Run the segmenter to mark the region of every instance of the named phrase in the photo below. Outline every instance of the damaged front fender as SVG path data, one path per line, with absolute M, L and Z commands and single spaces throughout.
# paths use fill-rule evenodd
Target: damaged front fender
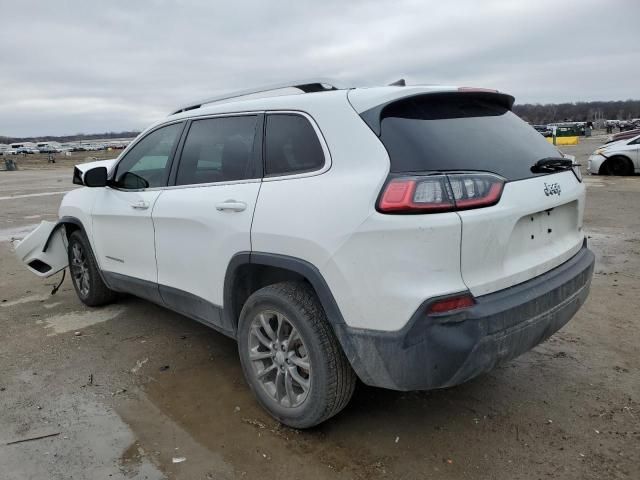
M 43 221 L 39 226 L 15 246 L 15 253 L 18 259 L 24 263 L 31 272 L 41 277 L 49 277 L 61 271 L 68 266 L 67 241 L 63 224 L 53 222 Z

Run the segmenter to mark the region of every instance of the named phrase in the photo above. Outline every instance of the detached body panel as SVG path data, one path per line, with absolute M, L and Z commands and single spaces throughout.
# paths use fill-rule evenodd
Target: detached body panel
M 47 277 L 51 276 L 67 267 L 68 263 L 67 248 L 66 238 L 62 226 L 54 222 L 43 221 L 35 230 L 28 235 L 16 246 L 15 251 L 16 255 L 27 267 L 32 272 L 41 277 Z

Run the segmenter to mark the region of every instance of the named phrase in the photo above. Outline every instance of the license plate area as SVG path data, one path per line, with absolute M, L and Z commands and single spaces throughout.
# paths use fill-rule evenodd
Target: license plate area
M 509 247 L 510 254 L 508 257 L 516 256 L 520 253 L 529 254 L 533 251 L 540 251 L 543 257 L 558 255 L 558 251 L 548 248 L 555 245 L 571 244 L 580 233 L 578 222 L 579 213 L 577 200 L 556 207 L 522 216 L 515 225 Z

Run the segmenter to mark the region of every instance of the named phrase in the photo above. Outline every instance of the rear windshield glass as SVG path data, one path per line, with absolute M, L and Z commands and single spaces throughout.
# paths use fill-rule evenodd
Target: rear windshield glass
M 381 139 L 391 158 L 391 172 L 396 173 L 453 170 L 464 170 L 494 172 L 508 180 L 517 180 L 540 175 L 532 173 L 530 168 L 538 160 L 559 155 L 557 149 L 546 141 L 543 136 L 504 106 L 485 97 L 475 97 L 469 94 L 431 94 L 399 101 L 388 106 L 382 111 L 381 130 Z

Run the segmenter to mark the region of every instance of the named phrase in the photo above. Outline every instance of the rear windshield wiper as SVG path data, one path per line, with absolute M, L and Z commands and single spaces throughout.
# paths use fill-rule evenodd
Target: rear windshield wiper
M 569 159 L 562 157 L 546 157 L 539 160 L 530 168 L 533 173 L 545 173 L 568 170 L 572 168 L 581 165 L 576 163 Z

